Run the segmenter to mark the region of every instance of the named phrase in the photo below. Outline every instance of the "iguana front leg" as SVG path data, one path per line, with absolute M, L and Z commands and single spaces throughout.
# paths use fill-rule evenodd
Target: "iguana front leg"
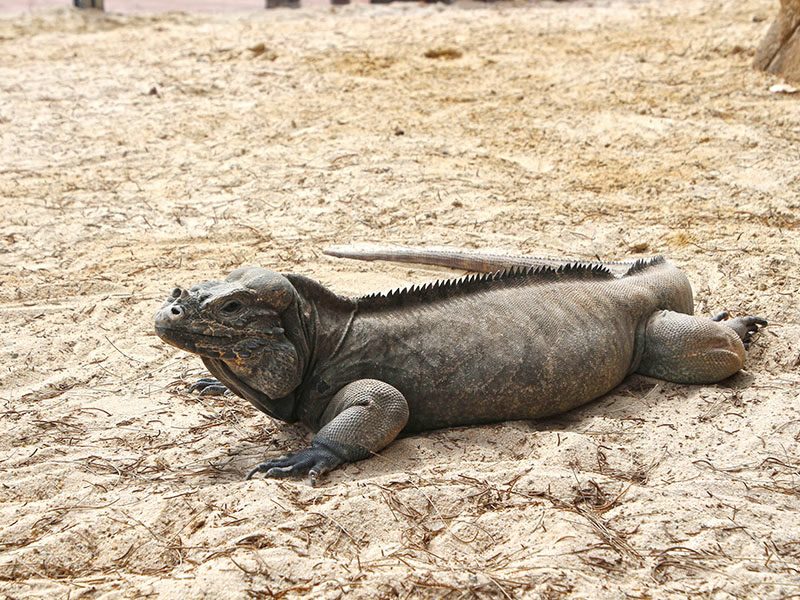
M 362 460 L 381 450 L 397 437 L 408 421 L 409 411 L 406 400 L 397 389 L 381 381 L 369 379 L 362 379 L 349 384 L 343 388 L 333 397 L 322 418 L 322 427 L 312 441 L 311 447 L 288 456 L 258 464 L 247 476 L 247 480 L 257 473 L 263 472 L 268 477 L 284 477 L 309 475 L 313 485 L 319 476 L 344 463 Z

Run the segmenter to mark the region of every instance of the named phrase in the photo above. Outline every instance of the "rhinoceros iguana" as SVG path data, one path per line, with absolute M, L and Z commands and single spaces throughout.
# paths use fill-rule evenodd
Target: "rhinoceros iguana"
M 484 273 L 355 298 L 342 297 L 307 277 L 254 267 L 236 269 L 224 281 L 207 281 L 188 289 L 176 288 L 155 317 L 156 332 L 165 342 L 199 355 L 215 379 L 202 379 L 194 386 L 209 393 L 229 389 L 272 417 L 287 422 L 300 421 L 316 433 L 309 448 L 257 465 L 247 477 L 259 472 L 275 477 L 309 475 L 312 480 L 340 464 L 364 459 L 380 451 L 400 434 L 439 428 L 543 417 L 567 411 L 606 394 L 633 372 L 681 383 L 714 383 L 742 369 L 750 337 L 768 322 L 754 315 L 728 319 L 727 312 L 711 318 L 693 316 L 693 295 L 687 276 L 663 258 L 603 263 L 446 250 L 395 248 L 360 249 L 347 247 L 330 249 L 331 254 L 371 260 L 377 258 L 453 266 Z

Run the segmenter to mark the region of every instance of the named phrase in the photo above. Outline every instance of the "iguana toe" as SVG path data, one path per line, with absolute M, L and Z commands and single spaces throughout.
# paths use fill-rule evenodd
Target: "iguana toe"
M 199 392 L 199 396 L 203 397 L 208 396 L 219 396 L 232 395 L 226 386 L 219 384 L 221 385 L 215 385 L 209 386 Z
M 199 391 L 199 396 L 220 396 L 225 395 L 228 391 L 227 387 L 214 378 L 201 378 L 188 388 L 189 392 Z

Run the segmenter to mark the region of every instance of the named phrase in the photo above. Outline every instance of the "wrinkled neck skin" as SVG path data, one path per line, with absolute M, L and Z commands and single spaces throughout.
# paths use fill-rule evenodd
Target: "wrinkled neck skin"
M 283 421 L 313 423 L 324 409 L 324 405 L 318 407 L 300 399 L 308 396 L 311 374 L 321 355 L 332 352 L 346 332 L 348 317 L 354 309 L 354 304 L 335 295 L 318 283 L 298 275 L 288 275 L 297 292 L 296 299 L 281 316 L 284 335 L 278 340 L 267 338 L 258 341 L 264 349 L 248 360 L 202 357 L 203 362 L 212 374 L 233 392 L 249 401 L 266 414 Z
M 260 410 L 273 417 L 288 422 L 295 422 L 295 391 L 300 384 L 313 341 L 313 327 L 306 327 L 300 315 L 301 302 L 293 302 L 282 315 L 285 333 L 280 339 L 267 338 L 244 341 L 258 346 L 258 350 L 248 360 L 201 357 L 211 374 L 235 393 L 251 402 Z
M 300 420 L 314 430 L 318 428 L 320 419 L 330 399 L 337 390 L 329 389 L 321 386 L 316 375 L 319 365 L 324 364 L 341 346 L 352 324 L 357 308 L 354 300 L 337 295 L 319 283 L 301 275 L 287 274 L 300 299 L 301 313 L 301 326 L 305 333 L 307 351 L 301 382 L 295 390 L 294 395 L 296 404 L 295 419 Z

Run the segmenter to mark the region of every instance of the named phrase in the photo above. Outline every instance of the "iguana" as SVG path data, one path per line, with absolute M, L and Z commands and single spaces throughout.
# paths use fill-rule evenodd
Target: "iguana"
M 338 247 L 328 253 L 371 260 L 378 258 L 450 266 L 484 273 L 355 298 L 341 297 L 310 278 L 253 267 L 236 269 L 223 281 L 207 281 L 188 289 L 176 288 L 155 317 L 156 332 L 165 342 L 199 355 L 214 378 L 201 379 L 194 387 L 210 393 L 229 389 L 272 417 L 287 422 L 300 421 L 316 433 L 309 449 L 258 464 L 246 477 L 262 472 L 271 477 L 308 475 L 312 481 L 340 464 L 364 459 L 384 448 L 400 434 L 432 429 L 543 417 L 562 413 L 604 395 L 634 372 L 680 383 L 713 383 L 740 371 L 752 336 L 768 322 L 754 315 L 729 319 L 726 312 L 711 318 L 693 317 L 693 296 L 687 276 L 662 257 L 606 263 L 435 249 Z

